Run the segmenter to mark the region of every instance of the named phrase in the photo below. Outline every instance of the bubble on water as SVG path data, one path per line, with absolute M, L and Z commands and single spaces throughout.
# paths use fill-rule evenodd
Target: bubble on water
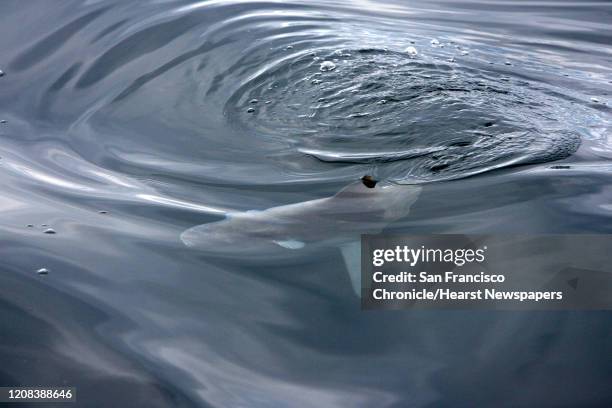
M 7 120 L 3 120 L 5 119 L 1 120 L 0 119 L 0 124 L 6 124 L 7 122 Z
M 100 214 L 108 214 L 108 212 L 109 211 L 101 210 L 97 212 Z
M 469 51 L 463 50 L 461 51 L 461 55 L 469 55 Z
M 259 102 L 258 99 L 252 99 L 248 102 L 252 104 L 257 104 Z
M 418 52 L 416 48 L 412 46 L 409 46 L 404 50 L 409 56 L 414 57 L 418 55 Z
M 39 275 L 45 275 L 49 274 L 50 270 L 46 268 L 41 268 L 36 271 L 36 273 Z
M 513 64 L 509 61 L 505 61 L 504 64 L 509 66 Z
M 320 64 L 320 71 L 325 72 L 330 71 L 334 71 L 332 70 L 336 69 L 336 64 L 335 64 L 331 61 L 325 61 Z
M 454 57 L 451 57 L 447 59 L 447 61 L 452 63 L 456 61 Z
M 337 49 L 339 50 L 335 50 L 334 53 L 336 56 L 345 57 L 350 57 L 351 55 L 350 53 L 345 51 L 341 49 Z
M 41 224 L 41 227 L 48 227 L 48 224 Z
M 0 70 L 0 77 L 4 76 L 5 75 L 4 71 Z
M 247 111 L 247 113 L 254 113 L 255 111 L 255 109 L 253 108 L 248 108 Z
M 267 100 L 266 102 L 265 100 L 265 104 L 271 104 L 272 101 L 271 100 Z
M 29 228 L 33 228 L 35 226 L 32 224 L 27 224 L 28 229 Z
M 291 45 L 289 45 L 285 48 L 288 50 L 293 49 L 293 46 Z
M 430 42 L 431 45 L 435 47 L 440 45 L 440 44 L 439 40 L 435 39 L 432 39 Z
M 383 99 L 378 102 L 381 104 L 386 104 L 387 102 L 387 100 Z
M 595 97 L 592 97 L 590 98 L 592 102 L 597 103 L 601 102 L 600 101 L 599 99 Z
M 46 234 L 56 234 L 56 231 L 55 230 L 51 228 L 47 228 L 44 232 Z

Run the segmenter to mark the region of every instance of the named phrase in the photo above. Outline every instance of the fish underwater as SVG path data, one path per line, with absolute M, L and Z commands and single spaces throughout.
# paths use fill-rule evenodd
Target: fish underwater
M 295 257 L 296 251 L 309 253 L 311 249 L 334 246 L 340 249 L 355 293 L 360 296 L 361 280 L 360 257 L 361 251 L 360 234 L 377 233 L 391 223 L 408 215 L 411 207 L 420 195 L 422 187 L 417 185 L 402 185 L 389 182 L 377 182 L 366 176 L 362 181 L 351 183 L 333 196 L 265 209 L 234 213 L 228 213 L 225 220 L 198 225 L 188 229 L 181 234 L 180 238 L 185 245 L 216 257 L 229 258 L 239 257 L 251 260 L 270 260 Z

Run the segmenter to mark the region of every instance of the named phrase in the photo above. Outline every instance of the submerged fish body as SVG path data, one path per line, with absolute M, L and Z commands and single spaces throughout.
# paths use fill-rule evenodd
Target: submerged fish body
M 356 237 L 363 233 L 376 232 L 391 222 L 408 214 L 410 207 L 416 200 L 421 190 L 421 186 L 411 185 L 379 184 L 376 188 L 368 188 L 361 181 L 348 186 L 332 197 L 324 198 L 270 208 L 265 210 L 230 213 L 225 220 L 200 225 L 190 228 L 181 234 L 181 239 L 187 246 L 214 253 L 219 256 L 226 254 L 236 255 L 233 246 L 240 246 L 240 256 L 251 257 L 258 254 L 265 244 L 286 249 L 299 245 L 283 244 L 291 242 L 302 242 L 305 246 L 342 241 Z M 249 250 L 255 248 L 256 254 Z
M 416 185 L 400 185 L 388 183 L 380 183 L 374 188 L 368 188 L 361 182 L 348 185 L 335 195 L 330 197 L 275 207 L 260 211 L 251 211 L 229 214 L 226 220 L 199 225 L 184 231 L 181 235 L 182 242 L 189 247 L 200 250 L 217 257 L 234 258 L 238 257 L 251 260 L 277 260 L 283 258 L 295 259 L 297 251 L 304 251 L 306 256 L 313 248 L 334 246 L 341 249 L 355 290 L 359 288 L 360 235 L 366 233 L 376 233 L 392 222 L 406 216 L 418 197 L 422 188 Z

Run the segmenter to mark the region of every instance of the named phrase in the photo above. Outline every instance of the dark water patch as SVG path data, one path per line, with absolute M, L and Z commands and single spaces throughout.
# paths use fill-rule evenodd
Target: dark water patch
M 59 91 L 65 87 L 75 76 L 81 67 L 83 63 L 76 63 L 71 66 L 51 85 L 49 89 L 50 92 L 55 92 Z
M 59 50 L 68 41 L 109 9 L 109 7 L 103 7 L 84 15 L 65 25 L 37 42 L 30 48 L 15 59 L 9 66 L 16 71 L 29 69 L 51 55 Z

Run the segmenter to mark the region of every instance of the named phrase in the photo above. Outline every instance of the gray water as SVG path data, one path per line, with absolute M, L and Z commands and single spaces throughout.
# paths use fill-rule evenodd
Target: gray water
M 233 259 L 184 246 L 178 236 L 192 226 L 222 220 L 226 212 L 257 210 L 330 196 L 365 174 L 396 183 L 422 185 L 422 192 L 411 212 L 384 231 L 410 233 L 612 233 L 612 141 L 610 131 L 612 75 L 612 3 L 601 1 L 287 1 L 90 1 L 2 0 L 0 10 L 0 116 L 0 226 L 0 385 L 61 385 L 77 387 L 77 407 L 337 407 L 612 406 L 612 315 L 607 312 L 361 312 L 339 251 L 324 242 L 307 257 L 288 249 L 281 258 L 250 260 L 237 245 Z

